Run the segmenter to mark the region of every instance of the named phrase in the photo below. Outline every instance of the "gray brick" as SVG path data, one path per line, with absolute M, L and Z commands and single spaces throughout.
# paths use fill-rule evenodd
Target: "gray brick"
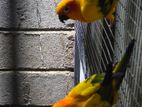
M 61 69 L 69 68 L 73 68 L 74 64 L 73 57 L 74 37 L 74 32 L 66 32 L 68 31 L 64 32 L 22 32 L 12 33 L 4 32 L 0 32 L 0 59 L 1 57 L 0 64 L 0 68 L 3 69 L 9 69 L 12 67 L 13 61 L 13 55 L 12 57 L 13 47 L 12 49 L 13 42 L 12 40 L 13 36 L 16 36 L 17 43 L 15 49 L 17 53 L 16 52 L 17 66 L 19 68 L 29 68 L 34 69 L 39 68 L 52 69 L 63 68 Z
M 11 53 L 12 46 L 12 42 L 7 33 L 6 35 L 5 33 L 4 37 L 2 33 L 0 33 L 0 68 L 2 69 L 7 68 L 11 68 L 12 66 L 12 51 Z
M 12 91 L 12 87 L 9 85 L 11 85 L 11 81 L 12 79 L 10 75 L 9 76 L 9 72 L 0 72 L 0 105 L 9 104 L 13 103 L 12 102 L 12 93 L 11 95 Z
M 53 28 L 58 29 L 63 28 L 70 29 L 71 27 L 60 22 L 55 12 L 55 4 L 56 4 L 54 0 L 13 0 L 14 1 L 8 0 L 2 0 L 0 3 L 0 27 L 5 28 L 13 27 L 20 28 L 26 28 L 24 29 L 31 28 L 41 28 L 39 29 L 48 28 Z M 73 24 L 73 21 L 68 21 L 70 24 Z M 13 2 L 15 1 L 15 3 Z M 14 4 L 11 4 L 12 3 Z
M 54 103 L 56 101 L 64 97 L 72 87 L 73 85 L 74 80 L 73 79 L 73 73 L 68 71 L 64 72 L 54 71 L 47 72 L 43 72 L 37 71 L 39 72 L 27 71 L 17 72 L 18 76 L 17 74 L 18 79 L 17 80 L 19 85 L 17 86 L 19 90 L 18 89 L 19 93 L 18 97 L 19 101 L 16 101 L 23 105 L 50 105 Z M 0 105 L 9 104 L 13 103 L 12 102 L 12 93 L 11 95 L 12 89 L 11 83 L 12 75 L 13 77 L 11 70 L 10 72 L 6 71 L 8 72 L 0 72 Z M 13 80 L 12 82 L 14 82 Z
M 0 35 L 0 59 L 1 57 L 0 64 L 0 68 L 3 69 L 11 69 L 13 67 L 13 63 L 16 63 L 15 60 L 16 59 L 17 59 L 17 67 L 28 68 L 37 68 L 41 67 L 42 64 L 40 56 L 40 43 L 39 39 L 40 35 L 38 34 L 27 34 L 15 33 L 17 34 L 11 33 L 5 33 L 1 32 Z M 14 43 L 13 41 L 16 41 L 17 39 L 17 44 L 15 46 L 17 47 L 13 47 Z M 13 40 L 13 36 L 16 36 L 16 40 Z M 14 51 L 14 53 L 17 58 L 14 58 L 13 53 Z M 12 60 L 14 59 L 14 61 Z M 17 49 L 14 49 L 15 48 Z
M 40 34 L 24 34 L 20 33 L 17 37 L 18 42 L 17 47 L 17 51 L 18 49 L 17 54 L 18 63 L 17 67 L 22 68 L 41 68 L 42 66 L 41 54 L 40 39 Z
M 73 54 L 74 40 L 69 39 L 72 38 L 70 37 L 74 38 L 74 32 L 62 32 L 54 33 L 56 32 L 52 32 L 48 33 L 48 35 L 42 35 L 41 37 L 42 53 L 44 65 L 44 67 L 51 68 L 71 68 L 69 67 L 73 68 L 74 61 L 73 60 Z

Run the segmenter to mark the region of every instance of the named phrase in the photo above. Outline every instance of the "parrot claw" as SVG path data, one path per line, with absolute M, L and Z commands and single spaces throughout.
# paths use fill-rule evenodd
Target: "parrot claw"
M 112 24 L 115 22 L 115 18 L 114 15 L 109 15 L 105 18 Z
M 106 17 L 107 21 L 108 20 L 113 26 L 115 22 L 115 18 L 116 6 L 114 5 L 109 13 Z M 114 2 L 114 4 L 115 4 L 115 3 Z

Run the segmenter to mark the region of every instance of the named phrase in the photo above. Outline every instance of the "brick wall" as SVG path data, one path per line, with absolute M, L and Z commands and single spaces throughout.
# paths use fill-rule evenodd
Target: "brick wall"
M 73 22 L 70 21 L 71 24 L 66 25 L 59 22 L 57 15 L 55 13 L 55 4 L 54 0 L 1 0 L 0 5 L 0 105 L 12 104 L 31 105 L 51 105 L 57 100 L 65 96 L 65 95 L 70 89 L 73 85 L 74 81 L 73 68 L 74 70 L 74 59 L 73 61 L 74 53 L 74 30 L 72 26 Z

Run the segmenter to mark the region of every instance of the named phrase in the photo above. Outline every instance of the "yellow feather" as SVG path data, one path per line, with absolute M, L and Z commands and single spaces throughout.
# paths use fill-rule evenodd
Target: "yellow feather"
M 56 13 L 60 16 L 65 15 L 63 16 L 68 16 L 64 19 L 63 17 L 63 20 L 68 20 L 66 19 L 67 17 L 74 20 L 78 20 L 84 22 L 94 22 L 98 20 L 102 19 L 106 17 L 108 19 L 112 22 L 114 21 L 114 17 L 113 14 L 115 11 L 115 9 L 117 5 L 117 2 L 120 0 L 113 0 L 112 4 L 106 5 L 106 7 L 105 7 L 105 3 L 103 5 L 99 4 L 103 1 L 99 2 L 101 1 L 99 0 L 61 0 L 59 4 L 57 5 L 56 9 Z M 70 9 L 67 13 L 64 13 L 64 9 L 67 7 L 71 8 Z M 106 10 L 104 9 L 106 8 L 108 11 L 104 14 L 102 10 L 102 9 Z M 107 1 L 104 1 L 104 3 L 105 2 Z
M 81 5 L 81 9 L 82 15 L 87 22 L 92 22 L 103 18 L 105 16 L 99 11 L 101 11 L 101 7 L 98 6 L 98 0 L 83 0 L 83 4 L 82 2 L 83 5 Z

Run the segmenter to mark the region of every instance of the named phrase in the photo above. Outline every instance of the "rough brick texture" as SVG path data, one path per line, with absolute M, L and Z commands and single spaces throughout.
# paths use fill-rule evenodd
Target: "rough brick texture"
M 46 28 L 57 28 L 55 29 L 64 28 L 69 29 L 70 27 L 60 22 L 59 21 L 57 16 L 55 12 L 55 6 L 56 4 L 54 0 L 11 0 L 2 0 L 0 3 L 0 27 L 5 28 L 13 27 L 18 28 L 41 28 L 39 29 Z
M 16 50 L 18 63 L 17 66 L 19 68 L 30 68 L 37 69 L 35 68 L 47 69 L 60 68 L 64 69 L 69 68 L 73 68 L 74 64 L 73 57 L 74 35 L 74 33 L 72 30 L 71 32 L 67 31 L 52 31 L 47 32 L 22 32 L 12 33 L 4 32 L 0 32 L 0 56 L 1 60 L 0 61 L 0 68 L 2 69 L 6 69 L 4 68 L 10 69 L 12 65 L 11 52 L 12 41 L 11 41 L 14 35 L 15 37 L 15 34 L 17 39 Z
M 68 71 L 64 72 L 58 71 L 58 74 L 57 71 L 46 72 L 36 71 L 37 72 L 29 71 L 21 71 L 23 72 L 18 72 L 17 75 L 18 85 L 19 83 L 18 89 L 16 94 L 18 95 L 18 100 L 17 102 L 23 105 L 51 105 L 57 100 L 63 98 L 73 85 L 73 73 Z M 2 72 L 1 70 L 0 75 L 0 104 L 3 105 L 7 104 L 11 104 L 15 97 L 15 96 L 13 97 L 12 93 L 14 88 L 13 87 L 12 80 L 13 76 L 14 76 L 12 71 Z
M 59 20 L 55 12 L 55 6 L 57 3 L 53 0 L 2 0 L 0 3 L 0 105 L 14 104 L 27 105 L 34 105 L 38 106 L 43 105 L 47 105 L 45 106 L 51 105 L 56 101 L 64 97 L 69 90 L 73 87 L 74 81 L 74 73 L 72 72 L 74 68 L 74 40 L 73 21 L 70 21 L 63 25 Z

